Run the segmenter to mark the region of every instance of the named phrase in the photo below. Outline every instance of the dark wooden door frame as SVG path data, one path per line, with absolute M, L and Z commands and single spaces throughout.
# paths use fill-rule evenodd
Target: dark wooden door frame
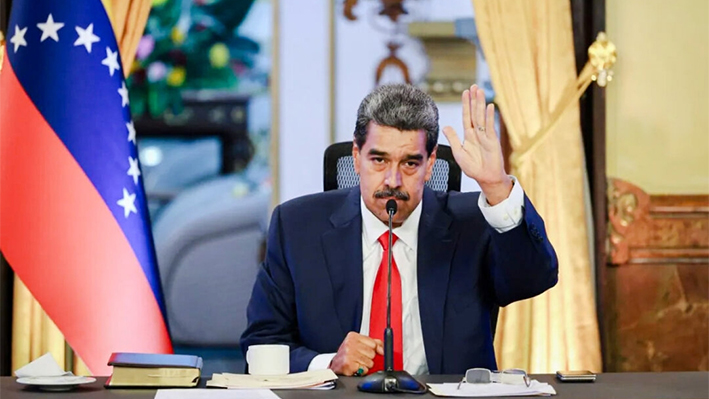
M 582 133 L 590 191 L 593 216 L 594 231 L 596 306 L 604 368 L 606 364 L 605 352 L 606 342 L 603 323 L 604 301 L 606 294 L 606 245 L 607 215 L 606 186 L 607 182 L 606 169 L 606 103 L 605 90 L 593 83 L 580 100 L 580 114 Z M 588 58 L 587 49 L 594 41 L 598 32 L 606 30 L 605 0 L 571 0 L 577 71 L 581 70 Z

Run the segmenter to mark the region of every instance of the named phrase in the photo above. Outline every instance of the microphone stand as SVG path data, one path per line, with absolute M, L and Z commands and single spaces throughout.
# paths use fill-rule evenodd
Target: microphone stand
M 392 219 L 397 210 L 397 202 L 392 199 L 386 202 L 386 207 L 389 217 L 388 256 L 387 306 L 386 327 L 384 333 L 384 369 L 368 376 L 357 386 L 360 391 L 372 393 L 409 393 L 422 394 L 427 392 L 427 387 L 418 381 L 407 372 L 403 370 L 395 371 L 393 364 L 394 351 L 393 346 L 394 339 L 391 324 L 391 283 L 393 244 L 393 232 Z

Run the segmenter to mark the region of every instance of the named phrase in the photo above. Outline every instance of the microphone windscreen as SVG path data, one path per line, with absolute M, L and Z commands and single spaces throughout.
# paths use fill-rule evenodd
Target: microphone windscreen
M 397 211 L 397 202 L 393 199 L 391 199 L 387 201 L 386 205 L 386 209 L 387 213 L 391 214 L 395 214 Z

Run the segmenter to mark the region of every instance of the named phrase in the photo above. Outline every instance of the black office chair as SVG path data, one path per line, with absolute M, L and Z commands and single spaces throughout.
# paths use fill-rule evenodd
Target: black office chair
M 355 173 L 352 154 L 352 141 L 331 144 L 325 151 L 324 158 L 324 191 L 353 187 L 359 184 L 359 175 Z M 438 144 L 437 157 L 431 178 L 426 184 L 435 191 L 460 191 L 461 183 L 461 169 L 454 159 L 451 148 L 446 145 Z M 492 306 L 490 317 L 492 336 L 494 339 L 499 310 L 499 306 Z
M 351 187 L 359 185 L 359 176 L 355 172 L 352 154 L 352 141 L 341 142 L 330 145 L 325 151 L 324 158 L 324 191 Z M 439 144 L 431 178 L 425 185 L 436 191 L 460 191 L 461 183 L 461 169 L 455 161 L 450 146 Z

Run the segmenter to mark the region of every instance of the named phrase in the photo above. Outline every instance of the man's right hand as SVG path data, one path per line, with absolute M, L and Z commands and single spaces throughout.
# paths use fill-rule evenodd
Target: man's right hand
M 351 376 L 357 373 L 360 368 L 362 369 L 361 375 L 366 375 L 374 364 L 373 360 L 376 354 L 383 355 L 384 353 L 383 343 L 381 340 L 368 337 L 355 332 L 349 332 L 345 339 L 340 346 L 335 356 L 328 367 L 338 375 Z

